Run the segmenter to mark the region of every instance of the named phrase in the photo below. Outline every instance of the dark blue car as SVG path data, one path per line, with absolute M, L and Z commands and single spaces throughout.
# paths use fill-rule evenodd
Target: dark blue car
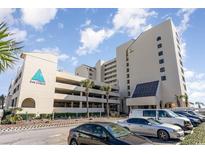
M 185 111 L 173 111 L 177 114 L 180 114 L 186 116 L 188 118 L 192 118 L 200 120 L 200 122 L 204 121 L 199 117 L 195 115 L 193 115 Z

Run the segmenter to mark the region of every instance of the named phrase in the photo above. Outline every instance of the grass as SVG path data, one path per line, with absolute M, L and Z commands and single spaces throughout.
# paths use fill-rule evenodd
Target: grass
M 198 127 L 195 128 L 192 134 L 187 135 L 181 143 L 181 145 L 194 145 L 205 144 L 205 123 L 200 124 Z

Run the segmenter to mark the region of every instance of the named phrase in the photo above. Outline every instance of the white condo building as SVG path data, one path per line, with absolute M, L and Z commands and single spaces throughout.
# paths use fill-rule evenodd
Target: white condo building
M 176 100 L 176 96 L 184 95 L 187 93 L 182 60 L 181 51 L 180 39 L 177 32 L 175 27 L 170 19 L 142 33 L 135 39 L 130 40 L 117 47 L 116 52 L 116 58 L 107 62 L 98 61 L 95 67 L 93 67 L 95 70 L 95 79 L 97 79 L 96 76 L 100 76 L 99 80 L 112 85 L 113 83 L 119 87 L 119 92 L 121 100 L 121 111 L 125 112 L 129 111 L 127 107 L 134 108 L 165 108 L 163 107 L 169 108 L 177 106 L 184 106 L 183 100 L 179 100 L 178 105 Z M 76 75 L 84 76 L 88 78 L 90 77 L 83 73 L 87 70 L 81 65 L 76 70 Z
M 22 67 L 18 72 L 14 81 L 11 83 L 6 101 L 7 108 L 12 107 L 21 107 L 24 113 L 46 114 L 55 112 L 56 113 L 84 113 L 87 111 L 86 104 L 86 98 L 84 92 L 85 88 L 80 85 L 81 81 L 85 80 L 86 78 L 73 75 L 69 73 L 57 70 L 57 56 L 51 54 L 39 53 L 24 53 L 20 56 L 24 61 Z M 89 112 L 95 113 L 104 112 L 107 104 L 105 96 L 105 92 L 101 90 L 101 86 L 106 85 L 102 82 L 94 81 L 95 85 L 90 91 L 89 98 Z M 119 103 L 120 105 L 118 89 L 116 86 L 112 86 L 112 90 L 109 98 L 110 110 L 116 112 L 119 110 Z
M 57 57 L 51 54 L 33 53 L 25 53 L 21 55 L 24 60 L 24 63 L 16 78 L 10 87 L 7 99 L 7 105 L 12 106 L 23 107 L 25 112 L 43 113 L 62 112 L 86 112 L 84 88 L 80 86 L 80 82 L 86 79 L 90 79 L 95 82 L 95 86 L 91 91 L 89 98 L 91 112 L 104 112 L 106 105 L 105 93 L 99 89 L 103 84 L 108 84 L 112 85 L 112 90 L 109 101 L 112 111 L 119 111 L 127 113 L 130 108 L 171 108 L 177 106 L 184 106 L 183 100 L 176 101 L 176 96 L 185 95 L 186 93 L 186 86 L 182 61 L 180 39 L 177 33 L 176 29 L 171 20 L 168 20 L 142 33 L 136 38 L 122 44 L 116 48 L 116 57 L 108 61 L 99 60 L 94 67 L 86 65 L 81 65 L 75 69 L 75 76 L 65 72 L 57 71 Z

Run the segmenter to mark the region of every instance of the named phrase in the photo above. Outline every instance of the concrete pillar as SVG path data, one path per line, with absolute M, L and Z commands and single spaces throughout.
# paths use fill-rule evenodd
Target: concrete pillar
M 80 102 L 80 108 L 82 108 L 82 102 Z
M 73 108 L 73 102 L 71 102 L 71 108 Z

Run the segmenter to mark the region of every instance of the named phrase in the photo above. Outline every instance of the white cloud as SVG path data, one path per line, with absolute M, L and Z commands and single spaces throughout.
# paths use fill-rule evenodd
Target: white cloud
M 22 15 L 22 17 L 21 18 L 24 23 L 32 26 L 36 29 L 38 30 L 43 28 L 43 26 L 47 24 L 52 20 L 54 19 L 57 13 L 57 9 L 51 8 L 47 9 L 39 8 L 38 9 L 34 8 L 23 8 L 25 9 L 21 9 Z
M 13 24 L 15 20 L 14 19 L 13 15 L 12 15 L 15 11 L 15 9 L 7 8 L 0 8 L 0 21 L 5 21 L 10 24 Z
M 105 39 L 110 37 L 113 33 L 111 30 L 102 29 L 100 30 L 96 30 L 95 32 L 95 30 L 91 28 L 87 28 L 82 31 L 81 32 L 81 38 L 80 43 L 81 41 L 81 46 L 78 48 L 77 53 L 79 56 L 88 54 L 96 52 L 98 50 L 96 50 L 97 48 Z
M 24 30 L 21 30 L 17 28 L 13 28 L 12 30 L 11 28 L 11 33 L 13 33 L 13 35 L 11 37 L 15 39 L 17 41 L 22 41 L 26 40 L 27 34 L 28 33 Z
M 83 24 L 79 27 L 86 27 L 90 25 L 91 24 L 91 20 L 87 19 L 84 24 Z
M 122 30 L 128 33 L 128 35 L 132 37 L 136 37 L 139 33 L 143 31 L 149 27 L 150 29 L 151 25 L 147 25 L 147 21 L 148 17 L 152 17 L 157 15 L 157 13 L 148 9 L 132 9 L 128 8 L 130 9 L 118 9 L 117 13 L 114 15 L 113 20 L 113 27 L 115 30 L 116 31 L 121 29 Z
M 46 40 L 43 38 L 38 38 L 37 37 L 36 42 L 44 42 Z
M 185 76 L 187 81 L 186 84 L 187 82 L 187 87 L 190 101 L 195 102 L 199 101 L 200 102 L 205 102 L 205 73 L 199 73 L 192 70 L 185 69 Z
M 58 27 L 59 29 L 63 29 L 64 28 L 64 24 L 62 23 L 58 23 Z
M 63 52 L 57 47 L 53 48 L 49 48 L 35 49 L 32 51 L 30 52 L 35 52 L 46 53 L 50 53 L 55 55 L 58 56 L 58 60 L 61 61 L 66 62 L 66 61 L 70 63 L 74 66 L 76 66 L 78 64 L 78 60 L 77 57 L 71 56 L 68 54 Z
M 181 17 L 182 18 L 180 24 L 176 27 L 181 39 L 181 44 L 182 50 L 181 48 L 182 56 L 185 57 L 186 55 L 186 43 L 184 39 L 182 37 L 183 34 L 187 29 L 189 27 L 190 17 L 194 12 L 197 9 L 191 9 L 185 8 L 187 9 L 180 9 L 177 13 L 177 15 Z
M 151 28 L 151 25 L 147 24 L 147 18 L 153 16 L 157 16 L 156 12 L 152 11 L 148 9 L 118 9 L 117 13 L 113 16 L 112 23 L 112 28 L 103 28 L 96 30 L 93 28 L 89 27 L 91 22 L 92 21 L 88 20 L 82 25 L 87 27 L 82 30 L 81 31 L 81 38 L 80 40 L 81 44 L 79 48 L 77 49 L 76 53 L 79 55 L 84 55 L 93 53 L 98 51 L 97 49 L 100 44 L 105 40 L 109 38 L 117 32 L 122 31 L 128 33 L 128 35 L 132 37 L 136 37 L 139 33 L 148 29 Z
M 179 33 L 182 34 L 183 34 L 184 31 L 186 31 L 189 25 L 190 17 L 194 12 L 196 9 L 191 9 L 188 8 L 184 9 L 180 9 L 177 13 L 177 15 L 182 17 L 182 19 L 178 27 L 177 28 Z

